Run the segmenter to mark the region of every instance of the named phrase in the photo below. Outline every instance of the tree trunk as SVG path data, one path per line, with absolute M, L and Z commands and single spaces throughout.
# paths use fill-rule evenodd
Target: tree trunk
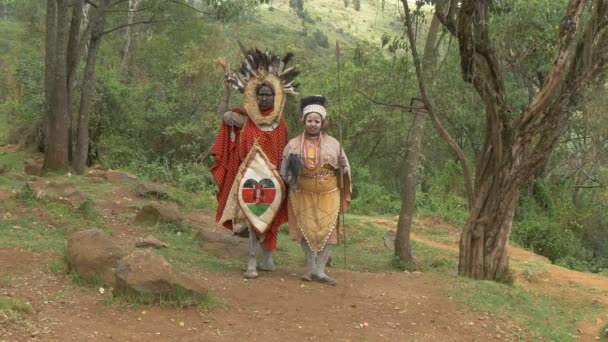
M 55 62 L 56 39 L 57 29 L 57 5 L 55 0 L 47 0 L 46 13 L 46 31 L 45 54 L 45 105 L 44 107 L 45 111 L 43 119 L 44 145 L 44 150 L 48 150 L 48 142 L 51 112 L 52 90 L 53 90 L 55 70 L 54 72 Z
M 125 71 L 127 66 L 132 44 L 133 38 L 132 39 L 133 31 L 132 25 L 137 9 L 139 0 L 129 0 L 128 10 L 127 25 L 125 29 L 125 43 L 122 51 L 121 70 Z
M 84 74 L 81 98 L 79 114 L 76 154 L 73 164 L 74 171 L 78 174 L 84 173 L 87 163 L 89 144 L 89 128 L 91 99 L 95 82 L 95 74 L 96 60 L 99 49 L 104 28 L 106 15 L 110 0 L 102 0 L 95 16 L 91 31 L 91 38 L 89 46 L 87 60 Z
M 411 226 L 415 210 L 419 158 L 421 150 L 421 143 L 424 132 L 424 106 L 418 110 L 414 111 L 412 126 L 408 139 L 408 150 L 403 171 L 404 184 L 401 190 L 401 197 L 402 203 L 399 216 L 395 240 L 395 255 L 403 262 L 416 265 L 417 268 L 417 262 L 412 252 L 410 240 L 411 230 Z M 433 68 L 436 54 L 436 47 L 435 43 L 439 32 L 440 22 L 434 14 L 426 38 L 424 53 L 424 66 L 427 73 Z
M 483 184 L 478 184 L 475 194 L 473 207 L 470 211 L 470 215 L 461 234 L 458 273 L 475 279 L 482 279 L 497 280 L 503 282 L 509 282 L 510 276 L 508 254 L 508 242 L 518 197 L 519 184 L 509 179 L 504 171 L 495 176 L 487 178 Z
M 66 113 L 69 125 L 68 134 L 68 161 L 73 161 L 73 95 L 75 84 L 77 67 L 80 59 L 80 49 L 79 38 L 83 14 L 83 10 L 84 0 L 74 0 L 72 4 L 72 13 L 67 51 L 67 97 L 68 109 Z
M 66 56 L 68 16 L 68 0 L 56 0 L 57 4 L 56 26 L 54 63 L 54 71 L 51 94 L 50 98 L 49 119 L 48 144 L 45 151 L 45 157 L 43 167 L 44 171 L 52 171 L 65 170 L 68 166 L 68 153 L 67 149 L 68 143 L 68 124 L 66 120 L 67 104 L 67 77 Z M 50 11 L 47 15 L 54 15 Z M 54 0 L 47 0 L 50 2 Z
M 417 262 L 412 252 L 410 240 L 411 230 L 411 226 L 415 210 L 416 193 L 418 174 L 417 169 L 421 146 L 422 135 L 424 128 L 424 112 L 415 109 L 413 118 L 411 131 L 408 140 L 408 150 L 403 171 L 404 183 L 401 190 L 401 200 L 402 202 L 398 221 L 395 242 L 395 255 L 403 262 L 415 265 L 417 269 Z
M 608 44 L 608 34 L 604 31 L 608 23 L 608 7 L 601 1 L 569 0 L 560 27 L 556 54 L 549 72 L 543 78 L 543 84 L 526 109 L 518 115 L 513 115 L 507 101 L 502 72 L 497 54 L 493 49 L 489 31 L 490 13 L 487 2 L 471 0 L 455 1 L 446 0 L 441 2 L 448 6 L 437 6 L 437 14 L 444 26 L 458 38 L 460 50 L 462 79 L 475 87 L 485 107 L 486 117 L 486 139 L 477 166 L 475 189 L 471 202 L 469 218 L 462 232 L 460 244 L 459 274 L 477 279 L 510 280 L 507 246 L 520 187 L 532 177 L 545 163 L 570 117 L 569 112 L 578 106 L 578 100 L 590 83 L 606 72 L 608 67 L 608 55 L 604 49 Z M 586 21 L 586 27 L 582 29 L 581 21 Z

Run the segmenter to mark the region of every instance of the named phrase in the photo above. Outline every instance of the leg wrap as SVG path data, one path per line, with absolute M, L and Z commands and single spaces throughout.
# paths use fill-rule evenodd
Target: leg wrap
M 257 236 L 253 228 L 249 227 L 249 259 L 247 269 L 243 275 L 247 278 L 252 279 L 258 277 L 257 270 L 257 262 L 256 258 L 257 256 L 257 252 L 260 246 Z
M 302 277 L 302 279 L 308 281 L 312 281 L 315 273 L 316 267 L 316 259 L 313 252 L 308 244 L 305 240 L 302 240 L 301 245 L 303 251 L 306 258 L 307 266 L 307 270 L 308 270 L 307 274 Z
M 267 249 L 264 244 L 259 244 L 259 248 L 261 252 L 261 261 L 259 267 L 259 269 L 266 271 L 274 271 L 276 267 L 275 266 L 272 255 Z
M 332 245 L 325 245 L 324 249 L 319 252 L 316 259 L 316 269 L 314 275 L 315 280 L 322 283 L 330 285 L 335 285 L 336 281 L 325 274 L 325 270 L 326 264 L 331 254 Z

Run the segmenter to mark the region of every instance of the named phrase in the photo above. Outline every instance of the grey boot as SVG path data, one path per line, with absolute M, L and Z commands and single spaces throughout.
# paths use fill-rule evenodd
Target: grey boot
M 258 267 L 259 270 L 268 271 L 274 271 L 276 267 L 275 266 L 272 255 L 267 249 L 265 245 L 264 244 L 260 244 L 261 256 L 261 261 L 259 266 Z
M 325 268 L 328 260 L 331 254 L 332 245 L 326 245 L 318 254 L 316 262 L 316 272 L 314 272 L 314 280 L 321 283 L 329 285 L 336 285 L 336 281 L 330 277 L 325 274 Z
M 249 227 L 249 259 L 247 267 L 247 270 L 243 273 L 244 277 L 250 279 L 254 279 L 258 277 L 257 268 L 257 262 L 256 258 L 257 256 L 257 252 L 260 246 L 257 236 L 253 228 Z
M 309 281 L 313 281 L 314 279 L 315 270 L 316 266 L 316 259 L 313 252 L 308 244 L 304 239 L 301 243 L 301 245 L 302 249 L 306 258 L 307 264 L 308 273 L 301 278 L 302 280 Z

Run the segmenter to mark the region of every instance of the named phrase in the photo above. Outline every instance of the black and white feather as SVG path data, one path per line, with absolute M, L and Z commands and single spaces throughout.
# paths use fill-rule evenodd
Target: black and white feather
M 304 168 L 304 163 L 299 155 L 293 153 L 288 155 L 286 166 L 286 174 L 284 179 L 290 188 L 294 190 L 297 188 L 297 179 L 301 174 Z
M 233 88 L 243 92 L 249 80 L 253 78 L 258 78 L 260 73 L 264 73 L 273 75 L 281 81 L 284 93 L 296 94 L 297 84 L 293 82 L 300 72 L 296 68 L 296 66 L 288 66 L 294 54 L 288 53 L 282 58 L 268 50 L 263 52 L 256 48 L 246 49 L 241 42 L 237 40 L 239 46 L 245 57 L 243 62 L 238 70 L 231 75 L 229 82 Z

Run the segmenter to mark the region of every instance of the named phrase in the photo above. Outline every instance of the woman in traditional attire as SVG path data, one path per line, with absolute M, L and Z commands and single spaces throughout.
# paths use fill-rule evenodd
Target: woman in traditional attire
M 301 103 L 304 132 L 291 140 L 284 149 L 281 167 L 281 176 L 289 186 L 287 206 L 290 237 L 300 243 L 306 257 L 308 273 L 301 278 L 307 281 L 315 281 L 334 286 L 337 282 L 325 274 L 325 266 L 331 254 L 331 248 L 339 242 L 339 214 L 347 209 L 350 203 L 351 187 L 351 173 L 348 160 L 339 142 L 323 131 L 327 127 L 325 101 L 324 96 L 311 96 L 302 99 Z M 338 186 L 342 183 L 342 189 Z

